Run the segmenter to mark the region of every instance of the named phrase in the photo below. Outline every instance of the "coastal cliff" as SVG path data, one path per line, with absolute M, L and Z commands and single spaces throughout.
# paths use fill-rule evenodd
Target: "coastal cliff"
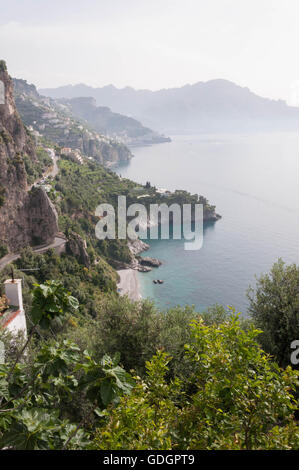
M 50 243 L 58 230 L 56 211 L 45 192 L 41 188 L 28 191 L 27 176 L 23 159 L 28 158 L 34 165 L 37 161 L 34 143 L 26 131 L 15 106 L 12 81 L 7 72 L 5 61 L 0 61 L 0 79 L 4 85 L 5 95 L 5 103 L 0 105 L 0 233 L 0 245 L 4 246 L 9 250 L 14 252 L 27 245 L 42 244 Z

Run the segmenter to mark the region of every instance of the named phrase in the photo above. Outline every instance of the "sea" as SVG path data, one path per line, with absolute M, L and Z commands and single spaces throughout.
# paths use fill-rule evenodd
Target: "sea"
M 205 196 L 222 217 L 218 222 L 205 224 L 203 246 L 199 251 L 184 251 L 184 240 L 145 240 L 151 245 L 145 255 L 161 259 L 162 266 L 147 273 L 138 273 L 142 297 L 154 300 L 157 306 L 163 310 L 176 306 L 194 305 L 199 312 L 216 303 L 233 308 L 247 317 L 249 304 L 247 297 L 248 288 L 255 286 L 256 278 L 269 271 L 274 263 L 280 258 L 287 263 L 299 263 L 299 133 L 276 133 L 192 135 L 171 135 L 171 142 L 133 149 L 134 158 L 129 162 L 116 167 L 115 171 L 122 176 L 143 184 L 148 181 L 156 187 L 171 190 L 182 189 Z M 161 279 L 165 282 L 160 285 L 152 283 L 154 279 Z

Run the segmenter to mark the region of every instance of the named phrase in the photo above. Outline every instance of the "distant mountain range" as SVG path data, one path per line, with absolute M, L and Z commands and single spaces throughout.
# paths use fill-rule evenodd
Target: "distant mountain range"
M 273 100 L 261 97 L 252 92 L 247 88 L 241 87 L 227 80 L 218 79 L 205 82 L 199 82 L 193 85 L 187 85 L 180 88 L 164 89 L 158 91 L 138 90 L 129 87 L 118 89 L 112 85 L 99 88 L 94 88 L 83 84 L 62 86 L 58 88 L 46 89 L 41 89 L 39 93 L 54 98 L 61 98 L 72 99 L 80 97 L 87 97 L 94 98 L 98 106 L 104 107 L 108 106 L 114 113 L 121 113 L 141 121 L 144 125 L 161 132 L 169 134 L 182 133 L 259 131 L 286 130 L 299 130 L 299 108 L 288 106 L 283 100 Z
M 73 137 L 73 128 L 70 128 L 70 123 L 77 124 L 73 122 L 78 120 L 94 134 L 95 132 L 101 135 L 100 140 L 108 140 L 117 142 L 124 146 L 148 145 L 165 142 L 171 140 L 168 138 L 143 126 L 140 122 L 136 120 L 118 113 L 114 113 L 107 107 L 98 107 L 94 98 L 55 99 L 42 96 L 37 91 L 35 86 L 21 79 L 14 79 L 14 84 L 16 103 L 19 110 L 26 125 L 30 125 L 41 130 L 41 126 L 46 125 L 45 134 L 50 138 L 54 128 L 56 129 L 55 134 L 61 129 L 60 142 L 64 143 L 66 134 L 69 135 L 69 129 Z M 56 134 L 54 140 L 59 140 Z M 75 134 L 79 132 L 75 128 Z M 77 143 L 74 141 L 71 147 Z M 94 136 L 96 141 L 98 136 Z

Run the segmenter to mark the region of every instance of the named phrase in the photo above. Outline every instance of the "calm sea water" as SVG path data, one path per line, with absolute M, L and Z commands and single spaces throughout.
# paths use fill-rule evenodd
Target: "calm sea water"
M 135 157 L 131 162 L 116 169 L 117 173 L 141 183 L 148 181 L 155 186 L 172 190 L 183 189 L 204 195 L 216 206 L 223 219 L 205 227 L 203 248 L 198 251 L 184 251 L 183 241 L 169 240 L 149 241 L 151 247 L 147 254 L 162 260 L 164 265 L 148 274 L 139 274 L 143 297 L 150 297 L 162 308 L 178 305 L 194 304 L 199 311 L 215 303 L 232 306 L 245 314 L 248 306 L 246 292 L 249 286 L 255 284 L 255 276 L 267 272 L 279 257 L 288 263 L 299 262 L 299 134 L 279 134 L 172 136 L 172 142 L 133 150 Z M 154 285 L 152 281 L 157 278 L 165 280 L 164 285 Z

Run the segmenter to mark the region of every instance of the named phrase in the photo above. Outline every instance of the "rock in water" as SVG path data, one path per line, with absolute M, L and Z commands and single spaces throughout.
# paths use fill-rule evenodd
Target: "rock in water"
M 140 257 L 142 256 L 138 257 L 139 263 L 140 265 L 144 266 L 155 267 L 159 267 L 162 263 L 161 261 L 155 258 L 147 257 Z

